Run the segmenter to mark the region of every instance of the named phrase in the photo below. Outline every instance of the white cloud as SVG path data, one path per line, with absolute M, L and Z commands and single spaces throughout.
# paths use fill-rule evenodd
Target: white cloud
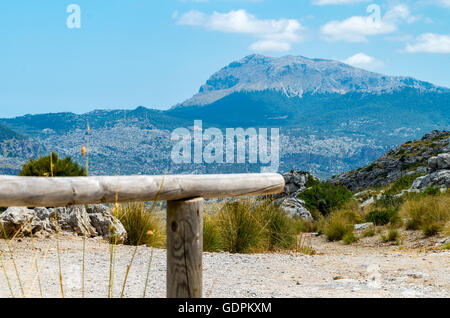
M 313 3 L 315 5 L 329 5 L 348 4 L 364 2 L 367 2 L 371 0 L 314 0 Z
M 373 57 L 367 55 L 363 53 L 358 53 L 344 60 L 344 63 L 351 65 L 355 67 L 371 70 L 373 70 L 383 66 L 384 64 L 383 62 Z
M 426 33 L 418 36 L 413 44 L 407 44 L 405 51 L 409 53 L 417 53 L 421 52 L 428 53 L 437 53 L 446 54 L 450 53 L 450 35 L 439 34 L 431 33 Z
M 439 2 L 442 6 L 449 7 L 450 9 L 450 0 L 439 0 Z
M 277 20 L 271 19 L 265 20 L 261 20 L 243 10 L 233 10 L 227 13 L 214 12 L 210 15 L 194 10 L 184 13 L 177 21 L 177 25 L 198 26 L 211 30 L 229 33 L 234 33 L 251 35 L 259 39 L 258 41 L 252 44 L 250 48 L 257 51 L 287 51 L 291 49 L 291 44 L 302 40 L 302 35 L 300 32 L 305 29 L 297 20 L 291 19 L 281 19 Z
M 367 12 L 372 13 L 370 16 L 354 16 L 342 21 L 330 21 L 321 27 L 321 32 L 327 40 L 332 41 L 363 42 L 368 42 L 367 37 L 369 36 L 392 33 L 398 30 L 398 24 L 402 22 L 411 23 L 417 20 L 417 18 L 411 15 L 409 8 L 405 5 L 397 5 L 387 11 L 385 15 L 381 18 L 381 10 L 379 6 L 375 5 L 371 5 L 367 8 Z

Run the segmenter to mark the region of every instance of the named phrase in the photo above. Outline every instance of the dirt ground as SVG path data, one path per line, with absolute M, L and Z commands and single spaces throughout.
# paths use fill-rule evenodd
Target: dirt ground
M 450 253 L 435 245 L 441 238 L 422 239 L 420 233 L 402 233 L 403 241 L 400 245 L 382 243 L 379 235 L 363 239 L 351 245 L 327 242 L 323 237 L 311 237 L 311 246 L 316 252 L 315 256 L 299 253 L 283 253 L 240 255 L 224 253 L 204 253 L 204 297 L 240 297 L 450 297 Z M 0 269 L 0 297 L 61 297 L 56 238 L 35 238 L 33 250 L 31 238 L 16 239 L 10 244 L 15 255 L 12 259 L 6 240 L 0 240 L 0 251 L 3 264 Z M 86 243 L 85 264 L 85 297 L 109 297 L 110 272 L 114 272 L 112 297 L 121 297 L 126 269 L 134 252 L 134 247 L 120 245 L 116 247 L 114 261 L 111 262 L 110 246 L 102 240 L 88 239 Z M 146 247 L 139 247 L 129 273 L 123 297 L 143 297 L 150 260 L 151 264 L 146 297 L 165 297 L 166 267 L 166 251 L 161 249 L 153 249 Z M 82 297 L 83 238 L 66 235 L 59 238 L 64 297 Z

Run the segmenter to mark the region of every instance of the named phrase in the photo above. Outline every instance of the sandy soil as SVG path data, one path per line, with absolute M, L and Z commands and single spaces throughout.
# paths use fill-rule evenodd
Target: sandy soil
M 403 246 L 381 244 L 378 237 L 366 238 L 353 245 L 326 242 L 323 237 L 313 237 L 311 245 L 317 251 L 316 255 L 306 255 L 299 253 L 233 255 L 226 253 L 204 253 L 204 293 L 206 297 L 450 297 L 450 252 L 433 247 L 437 239 L 425 241 L 419 244 L 417 238 L 406 239 Z M 39 297 L 41 288 L 43 297 L 61 297 L 57 256 L 55 239 L 35 239 L 36 253 L 34 253 L 30 238 L 13 241 L 14 258 L 22 284 L 21 288 L 5 241 L 0 239 L 0 250 L 4 267 L 15 297 L 22 297 L 22 290 L 26 296 Z M 86 297 L 108 297 L 108 284 L 110 272 L 110 249 L 106 242 L 90 238 L 86 243 L 85 277 Z M 59 238 L 64 294 L 68 297 L 82 297 L 82 239 L 68 235 Z M 129 274 L 124 297 L 142 297 L 152 248 L 139 247 L 132 267 Z M 146 297 L 165 297 L 165 250 L 154 249 Z M 114 297 L 120 297 L 126 269 L 130 261 L 134 248 L 127 246 L 117 246 L 114 270 Z M 11 297 L 11 292 L 2 267 L 0 273 L 0 297 Z M 36 273 L 35 259 L 40 269 L 40 289 Z

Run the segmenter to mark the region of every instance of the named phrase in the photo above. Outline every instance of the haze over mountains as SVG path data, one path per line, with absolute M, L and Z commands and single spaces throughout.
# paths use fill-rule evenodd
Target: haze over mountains
M 181 173 L 194 172 L 199 173 L 259 171 L 259 165 L 239 164 L 229 165 L 173 164 L 170 159 L 171 145 L 170 132 L 177 127 L 192 127 L 194 120 L 203 119 L 204 127 L 213 126 L 221 128 L 234 127 L 281 127 L 281 172 L 293 169 L 310 171 L 321 177 L 325 177 L 363 166 L 381 155 L 386 149 L 411 139 L 417 138 L 434 129 L 448 129 L 450 125 L 450 90 L 408 77 L 387 76 L 358 69 L 337 61 L 288 56 L 279 58 L 251 55 L 230 64 L 213 75 L 200 89 L 198 94 L 166 111 L 140 107 L 133 111 L 117 110 L 100 110 L 80 115 L 69 113 L 30 115 L 9 119 L 0 119 L 0 135 L 9 136 L 0 140 L 3 151 L 0 155 L 0 172 L 15 173 L 27 157 L 41 155 L 55 150 L 61 155 L 70 155 L 81 162 L 80 148 L 86 141 L 86 127 L 88 121 L 91 127 L 91 161 L 90 172 L 96 174 L 123 174 L 152 173 Z

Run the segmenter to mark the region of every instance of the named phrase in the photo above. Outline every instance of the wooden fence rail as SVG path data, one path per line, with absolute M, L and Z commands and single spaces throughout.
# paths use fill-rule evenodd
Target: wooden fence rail
M 218 198 L 262 195 L 279 193 L 284 189 L 285 183 L 284 179 L 280 174 L 263 174 L 196 175 L 138 176 L 84 177 L 60 178 L 0 176 L 0 206 L 8 207 L 13 206 L 41 207 L 109 203 L 118 203 L 142 201 L 167 200 L 167 297 L 172 298 L 198 298 L 202 296 L 203 208 L 203 198 Z

